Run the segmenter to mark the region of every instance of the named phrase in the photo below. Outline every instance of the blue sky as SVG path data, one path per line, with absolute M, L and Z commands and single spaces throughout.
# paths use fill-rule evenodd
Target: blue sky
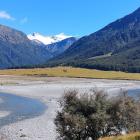
M 0 9 L 0 24 L 3 24 L 8 26 L 13 27 L 26 33 L 27 34 L 34 32 L 38 32 L 45 35 L 52 35 L 60 33 L 64 33 L 69 35 L 80 36 L 87 35 L 96 31 L 113 21 L 130 13 L 136 9 L 140 6 L 140 0 L 1 0 Z

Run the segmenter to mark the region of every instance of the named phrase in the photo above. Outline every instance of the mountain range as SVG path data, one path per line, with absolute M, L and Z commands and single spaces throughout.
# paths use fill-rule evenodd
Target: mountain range
M 123 71 L 136 72 L 140 72 L 140 8 L 138 8 L 138 9 L 129 15 L 115 21 L 115 22 L 111 23 L 100 30 L 87 36 L 85 36 L 80 39 L 73 44 L 63 53 L 56 57 L 52 59 L 48 62 L 48 66 L 64 65 L 79 66 L 77 67 L 93 68 L 105 70 L 114 70 Z
M 44 36 L 38 33 L 34 33 L 29 35 L 27 35 L 22 32 L 0 24 L 0 68 L 33 67 L 60 66 L 58 65 L 81 67 L 87 68 L 91 68 L 105 70 L 113 70 L 131 72 L 140 72 L 140 8 L 139 8 L 132 13 L 109 24 L 100 30 L 96 32 L 78 39 L 74 37 L 66 35 L 62 33 L 57 35 L 51 36 Z
M 35 33 L 27 35 L 28 39 L 32 41 L 35 44 L 40 46 L 44 46 L 48 51 L 50 54 L 51 52 L 52 57 L 58 56 L 59 55 L 69 48 L 72 44 L 78 40 L 78 38 L 66 35 L 63 33 L 57 34 L 59 35 L 49 36 L 44 36 L 38 33 Z
M 48 42 L 49 46 L 45 45 L 43 41 L 39 40 L 40 38 L 33 39 L 29 39 L 31 36 L 32 35 L 28 36 L 22 32 L 3 25 L 0 25 L 0 69 L 11 68 L 29 67 L 41 65 L 47 62 L 47 60 L 48 60 L 53 57 L 56 56 L 64 51 L 65 51 L 65 47 L 68 48 L 75 40 L 76 42 L 76 38 L 72 37 L 68 38 L 68 36 L 64 36 L 64 34 L 62 34 L 52 37 L 52 39 L 51 41 L 51 36 L 50 38 L 51 42 Z M 63 44 L 63 45 L 62 50 L 59 46 L 59 45 L 62 46 L 61 44 Z M 35 35 L 34 33 L 35 37 L 42 36 L 40 35 Z M 46 42 L 47 42 L 49 37 L 46 37 Z M 53 42 L 54 43 L 56 44 L 53 45 Z M 59 50 L 57 49 L 58 47 L 59 49 Z M 53 48 L 54 45 L 54 49 Z

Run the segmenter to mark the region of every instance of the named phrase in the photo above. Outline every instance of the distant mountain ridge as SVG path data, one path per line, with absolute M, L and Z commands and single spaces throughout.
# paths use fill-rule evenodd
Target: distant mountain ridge
M 106 70 L 119 70 L 135 72 L 140 72 L 140 19 L 140 8 L 139 8 L 131 14 L 124 17 L 108 25 L 102 29 L 88 36 L 83 37 L 77 41 L 63 53 L 57 57 L 52 59 L 52 60 L 47 64 L 52 66 L 59 65 L 68 65 L 84 67 L 90 68 L 94 68 Z M 136 55 L 136 57 L 133 56 Z
M 31 40 L 42 43 L 46 45 L 53 44 L 51 43 L 56 43 L 68 38 L 71 38 L 72 36 L 65 35 L 64 33 L 61 33 L 57 35 L 51 36 L 44 36 L 38 33 L 32 33 L 34 34 L 30 34 L 26 36 Z
M 46 49 L 47 49 L 49 53 L 51 53 L 53 57 L 60 55 L 62 53 L 70 47 L 74 42 L 78 40 L 78 38 L 66 35 L 63 33 L 57 34 L 59 35 L 49 36 L 44 36 L 38 33 L 32 33 L 34 34 L 27 35 L 27 36 L 34 44 L 46 47 Z
M 66 51 L 72 44 L 78 40 L 78 39 L 74 37 L 69 37 L 71 38 L 67 38 L 61 41 L 47 45 L 46 46 L 47 50 L 53 55 L 53 57 L 57 56 Z

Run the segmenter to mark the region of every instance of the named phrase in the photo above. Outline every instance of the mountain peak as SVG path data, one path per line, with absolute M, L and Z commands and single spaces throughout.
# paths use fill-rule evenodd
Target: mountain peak
M 35 33 L 30 34 L 27 36 L 30 40 L 39 41 L 46 45 L 58 42 L 71 37 L 73 36 L 64 35 L 66 34 L 62 33 L 61 33 L 57 35 L 50 36 L 46 36 L 42 35 L 39 33 L 33 32 Z
M 32 36 L 41 35 L 39 33 L 34 32 L 33 31 Z

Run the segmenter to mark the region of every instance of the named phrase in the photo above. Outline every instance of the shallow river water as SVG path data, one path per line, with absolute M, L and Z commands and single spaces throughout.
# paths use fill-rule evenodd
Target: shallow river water
M 5 112 L 5 116 L 2 116 L 0 115 L 0 126 L 1 127 L 9 124 L 12 123 L 26 119 L 28 119 L 41 115 L 46 109 L 46 105 L 44 104 L 40 101 L 36 99 L 34 99 L 18 96 L 10 94 L 4 93 L 0 93 L 0 113 L 1 115 L 1 113 Z
M 40 101 L 36 99 L 29 98 L 6 93 L 0 93 L 0 127 L 10 124 L 15 122 L 20 121 L 27 119 L 33 118 L 39 116 L 43 114 L 47 108 L 45 104 L 44 104 Z M 136 97 L 139 93 L 140 96 L 140 89 L 130 89 L 132 90 L 128 90 L 129 95 L 132 96 Z M 2 115 L 4 111 L 5 112 L 5 116 L 1 116 L 1 113 Z

